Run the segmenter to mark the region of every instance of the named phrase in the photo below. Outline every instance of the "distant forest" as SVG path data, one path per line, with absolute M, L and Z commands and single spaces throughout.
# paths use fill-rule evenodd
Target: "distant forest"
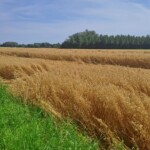
M 95 31 L 90 31 L 86 30 L 86 31 L 78 33 L 76 33 L 71 36 L 61 44 L 61 47 L 64 48 L 76 48 L 101 49 L 150 49 L 150 35 L 145 36 L 141 36 L 119 35 L 114 36 L 102 35 L 97 34 Z
M 86 49 L 150 49 L 150 35 L 144 36 L 140 36 L 122 35 L 115 35 L 117 36 L 110 35 L 112 36 L 104 35 L 100 35 L 95 32 L 96 31 L 90 31 L 86 30 L 83 32 L 76 33 L 68 37 L 64 42 L 60 44 L 60 43 L 55 44 L 45 43 L 24 44 L 19 44 L 15 42 L 6 42 L 0 45 L 2 47 L 17 47 L 44 48 L 67 48 Z
M 51 44 L 46 42 L 45 43 L 41 43 L 27 44 L 19 44 L 16 42 L 4 42 L 4 43 L 0 45 L 2 47 L 19 47 L 34 48 L 60 48 L 61 46 L 61 44 L 59 43 L 55 44 Z

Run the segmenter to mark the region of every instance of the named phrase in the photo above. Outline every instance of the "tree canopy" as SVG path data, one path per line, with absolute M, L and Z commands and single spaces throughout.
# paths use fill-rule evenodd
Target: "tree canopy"
M 19 44 L 15 42 L 4 42 L 4 43 L 0 45 L 2 47 L 22 47 L 37 48 L 58 48 L 62 45 L 60 43 L 52 44 L 51 44 L 47 42 L 41 43 L 27 44 Z
M 94 31 L 90 31 L 86 30 L 83 32 L 76 33 L 70 36 L 69 37 L 69 38 L 62 43 L 61 47 L 64 48 L 80 48 L 97 49 L 150 49 L 150 37 L 149 35 L 145 36 L 139 36 L 121 35 L 115 35 L 117 36 L 110 35 L 112 36 L 104 35 L 99 35 Z
M 122 35 L 106 35 L 98 34 L 94 31 L 85 30 L 84 32 L 79 32 L 72 35 L 67 38 L 62 44 L 58 43 L 54 44 L 51 44 L 47 42 L 30 44 L 19 44 L 16 42 L 4 42 L 4 43 L 0 45 L 2 47 L 21 47 L 40 48 L 69 48 L 88 49 L 150 49 L 150 35 L 144 36 L 140 36 Z
M 0 46 L 7 47 L 17 47 L 18 45 L 18 43 L 16 42 L 5 42 Z

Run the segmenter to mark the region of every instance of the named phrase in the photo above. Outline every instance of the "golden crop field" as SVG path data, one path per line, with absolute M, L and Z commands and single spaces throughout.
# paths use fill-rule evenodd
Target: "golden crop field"
M 0 48 L 0 55 L 5 55 L 21 57 L 30 58 L 38 58 L 50 60 L 54 60 L 82 62 L 86 63 L 101 64 L 105 64 L 116 65 L 134 67 L 139 68 L 143 68 L 150 69 L 150 51 L 148 50 L 110 50 L 112 51 L 108 50 L 80 50 L 76 49 L 72 50 L 60 49 L 50 49 L 52 50 L 42 48 L 38 49 L 39 48 L 17 48 L 19 49 L 13 48 Z
M 123 141 L 127 150 L 133 148 L 143 150 L 150 150 L 150 51 L 142 50 L 78 50 L 50 49 L 42 49 L 10 48 L 0 48 L 0 76 L 1 80 L 10 85 L 10 91 L 14 94 L 22 97 L 26 101 L 40 106 L 45 110 L 51 113 L 58 118 L 69 118 L 78 125 L 79 129 L 87 132 L 89 136 L 96 137 L 105 148 L 109 149 L 113 149 L 113 146 L 118 144 Z

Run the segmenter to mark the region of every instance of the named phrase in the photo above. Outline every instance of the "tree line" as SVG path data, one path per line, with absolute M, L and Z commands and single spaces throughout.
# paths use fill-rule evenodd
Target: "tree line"
M 63 48 L 76 48 L 101 49 L 150 49 L 150 35 L 144 36 L 139 36 L 121 35 L 115 35 L 117 36 L 110 35 L 112 36 L 104 35 L 100 35 L 98 34 L 94 31 L 90 31 L 86 30 L 86 31 L 73 34 L 74 35 L 69 36 L 69 38 L 62 43 L 61 46 Z
M 35 48 L 60 48 L 61 44 L 60 43 L 52 44 L 45 42 L 46 43 L 41 43 L 27 44 L 19 44 L 16 42 L 4 42 L 4 43 L 0 45 L 2 47 L 20 47 Z
M 2 47 L 21 47 L 40 48 L 70 48 L 89 49 L 150 49 L 150 35 L 144 36 L 139 36 L 123 35 L 119 35 L 113 36 L 115 35 L 108 36 L 110 35 L 104 35 L 98 34 L 94 31 L 85 30 L 84 32 L 79 32 L 72 35 L 67 38 L 64 42 L 60 44 L 60 43 L 55 44 L 45 43 L 24 44 L 19 44 L 15 42 L 4 42 L 4 43 L 0 45 Z

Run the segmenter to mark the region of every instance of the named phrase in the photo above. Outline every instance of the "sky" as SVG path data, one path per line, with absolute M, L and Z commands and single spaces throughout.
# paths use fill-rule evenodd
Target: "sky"
M 0 0 L 0 43 L 8 41 L 14 41 L 19 43 L 23 43 L 46 42 L 53 43 L 62 42 L 74 33 L 83 31 L 87 29 L 96 31 L 99 34 L 118 35 L 116 34 L 132 35 L 136 35 L 138 36 L 150 34 L 150 0 L 73 0 L 12 0 Z

